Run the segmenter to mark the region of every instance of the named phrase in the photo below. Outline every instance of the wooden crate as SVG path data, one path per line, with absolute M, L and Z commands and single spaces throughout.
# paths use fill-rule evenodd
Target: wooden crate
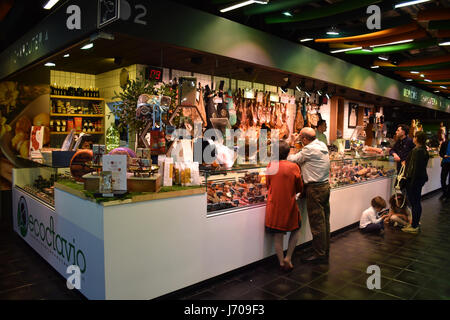
M 159 192 L 161 188 L 161 177 L 158 173 L 152 176 L 143 178 L 141 177 L 127 176 L 127 186 L 128 192 Z M 88 191 L 95 192 L 99 192 L 100 175 L 90 173 L 83 176 L 83 179 L 85 179 L 84 185 L 84 189 Z

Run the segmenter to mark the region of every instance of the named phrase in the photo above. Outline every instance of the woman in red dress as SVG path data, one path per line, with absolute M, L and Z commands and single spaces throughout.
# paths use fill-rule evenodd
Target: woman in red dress
M 296 194 L 302 192 L 303 186 L 300 169 L 298 165 L 286 160 L 290 151 L 290 147 L 288 143 L 284 141 L 280 141 L 279 146 L 279 161 L 272 161 L 267 168 L 267 176 L 266 181 L 268 189 L 268 194 L 266 210 L 265 223 L 266 231 L 274 234 L 274 241 L 275 249 L 281 268 L 285 270 L 292 270 L 293 266 L 291 260 L 293 252 L 297 244 L 301 222 L 300 212 L 297 205 L 296 198 Z M 283 239 L 286 232 L 291 232 L 286 256 L 283 255 Z

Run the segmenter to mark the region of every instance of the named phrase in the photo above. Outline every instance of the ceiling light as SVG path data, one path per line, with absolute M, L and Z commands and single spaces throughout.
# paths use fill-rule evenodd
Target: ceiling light
M 414 1 L 409 1 L 396 4 L 395 7 L 396 9 L 399 8 L 403 7 L 417 4 L 430 1 L 431 0 L 412 0 Z
M 375 48 L 376 47 L 392 45 L 399 44 L 408 43 L 413 41 L 415 39 L 406 39 L 408 40 L 394 41 L 396 42 L 384 43 L 385 44 L 373 45 L 369 47 Z
M 305 42 L 315 40 L 312 38 L 303 38 L 305 39 L 301 39 L 300 42 Z
M 427 82 L 432 82 L 432 80 L 426 79 L 423 80 Z
M 329 31 L 325 34 L 330 35 L 339 35 L 339 32 L 335 31 Z
M 410 71 L 410 73 L 415 74 L 419 74 L 419 72 L 417 71 Z
M 44 6 L 43 8 L 49 10 L 57 3 L 60 1 L 58 0 L 49 0 Z
M 286 11 L 287 12 L 283 12 L 282 14 L 289 17 L 292 17 L 292 14 L 290 12 Z
M 305 94 L 309 97 L 311 97 L 310 93 L 306 91 L 305 90 Z
M 406 81 L 408 81 L 409 82 L 414 80 L 412 79 L 406 79 Z
M 70 54 L 66 54 L 62 57 L 66 58 L 70 57 Z
M 224 13 L 229 11 L 243 7 L 254 3 L 261 4 L 266 4 L 270 1 L 263 1 L 249 0 L 231 6 L 220 10 L 220 12 Z
M 439 90 L 435 90 L 434 93 L 439 93 L 440 91 Z
M 44 66 L 49 67 L 55 67 L 56 66 L 55 63 L 49 62 L 44 64 L 46 65 Z
M 322 94 L 321 90 L 317 90 L 317 94 L 320 96 L 322 96 Z
M 439 86 L 442 87 L 440 88 L 447 89 L 447 87 L 445 86 Z
M 379 68 L 379 66 L 378 65 L 374 65 L 370 67 L 373 69 Z
M 326 95 L 327 99 L 331 99 L 329 94 L 328 93 L 324 94 Z
M 386 61 L 387 61 L 390 59 L 386 56 L 378 56 L 378 59 Z
M 86 45 L 81 48 L 83 50 L 87 50 L 93 48 L 94 44 L 93 46 L 93 43 L 90 43 Z
M 357 50 L 361 50 L 362 49 L 361 45 L 360 47 L 348 48 L 342 49 L 331 51 L 331 53 L 337 53 L 351 51 Z
M 367 52 L 372 52 L 373 50 L 373 49 L 369 47 L 365 47 L 361 50 Z
M 424 74 L 420 74 L 420 77 L 424 78 L 426 76 Z
M 439 46 L 449 46 L 450 45 L 450 41 L 446 41 L 446 42 L 439 43 Z

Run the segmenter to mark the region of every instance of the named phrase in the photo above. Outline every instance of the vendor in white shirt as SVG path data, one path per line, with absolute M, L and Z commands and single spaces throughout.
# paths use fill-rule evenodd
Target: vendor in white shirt
M 371 206 L 363 212 L 360 221 L 360 230 L 366 233 L 384 233 L 384 219 L 388 216 L 386 215 L 379 217 L 378 213 L 385 209 L 387 205 L 385 200 L 381 197 L 377 196 L 371 200 Z

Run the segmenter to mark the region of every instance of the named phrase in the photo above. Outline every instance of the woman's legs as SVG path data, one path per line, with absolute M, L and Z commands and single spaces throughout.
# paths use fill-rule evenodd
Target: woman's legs
M 280 266 L 283 266 L 284 264 L 283 242 L 284 235 L 283 233 L 275 233 L 274 236 L 274 245 L 276 254 L 280 264 Z
M 410 202 L 412 215 L 412 225 L 411 223 L 412 228 L 417 228 L 419 224 L 422 211 L 421 200 L 421 193 L 424 183 L 420 182 L 417 182 L 416 184 L 408 186 L 407 189 L 407 193 L 408 201 Z
M 288 244 L 288 248 L 287 251 L 285 259 L 284 257 L 284 262 L 288 267 L 293 268 L 292 262 L 291 261 L 293 253 L 297 244 L 298 238 L 300 234 L 300 229 L 298 229 L 296 230 L 291 232 Z

